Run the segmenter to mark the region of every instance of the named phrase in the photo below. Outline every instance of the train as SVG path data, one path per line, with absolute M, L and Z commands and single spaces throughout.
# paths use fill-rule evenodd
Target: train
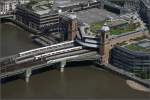
M 37 60 L 42 58 L 56 55 L 65 53 L 73 51 L 81 50 L 83 47 L 81 46 L 77 46 L 79 47 L 68 48 L 70 49 L 65 49 L 53 52 L 43 54 L 35 56 L 34 59 Z
M 65 42 L 53 45 L 39 48 L 30 50 L 28 51 L 23 52 L 19 53 L 18 52 L 18 57 L 25 57 L 30 56 L 36 54 L 40 52 L 46 51 L 54 48 L 54 47 L 58 47 L 66 44 L 68 45 L 68 43 L 72 43 L 74 41 L 67 41 L 69 42 Z
M 38 55 L 36 56 L 23 58 L 18 57 L 20 58 L 16 58 L 15 63 L 18 64 L 26 62 L 33 61 L 41 60 L 43 58 L 56 55 L 65 53 L 73 51 L 81 50 L 83 47 L 81 46 L 77 46 L 79 47 L 75 47 L 61 50 L 47 53 Z

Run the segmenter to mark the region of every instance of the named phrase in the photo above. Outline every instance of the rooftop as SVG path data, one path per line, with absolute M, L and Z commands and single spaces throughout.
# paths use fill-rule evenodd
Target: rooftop
M 143 52 L 150 53 L 150 40 L 148 39 L 143 39 L 139 41 L 135 43 L 134 43 L 124 46 L 126 48 L 132 51 L 141 52 Z
M 42 2 L 36 1 L 30 1 L 30 2 L 24 5 L 24 7 L 25 7 L 30 10 L 40 15 L 51 12 L 52 10 L 53 12 L 52 6 L 53 8 L 53 2 L 45 1 L 40 1 Z
M 110 17 L 115 17 L 119 16 L 115 14 L 104 9 L 92 8 L 93 9 L 88 9 L 84 11 L 80 11 L 76 13 L 77 16 L 79 20 L 85 23 L 91 24 L 92 23 L 104 21 L 107 17 L 112 16 Z
M 104 24 L 104 23 L 108 23 L 107 24 L 110 28 L 110 35 L 120 35 L 127 32 L 133 31 L 137 28 L 133 28 L 130 24 L 129 26 L 128 22 L 122 19 L 119 19 L 117 20 L 109 22 L 111 21 L 105 21 L 92 23 L 90 24 L 90 28 L 91 32 L 96 33 L 98 29 L 99 30 L 100 30 Z
M 58 10 L 60 6 L 61 7 L 62 7 L 74 5 L 78 4 L 82 2 L 82 3 L 85 2 L 89 2 L 86 0 L 35 0 L 31 1 L 28 3 L 24 5 L 23 6 L 28 9 L 36 13 L 41 15 L 47 13 L 55 11 L 53 10 Z M 90 0 L 88 1 L 92 1 L 94 0 Z
M 111 28 L 110 33 L 112 35 L 121 35 L 121 34 L 133 31 L 135 31 L 135 28 L 132 28 L 132 27 L 128 25 L 126 28 L 119 27 L 117 28 Z

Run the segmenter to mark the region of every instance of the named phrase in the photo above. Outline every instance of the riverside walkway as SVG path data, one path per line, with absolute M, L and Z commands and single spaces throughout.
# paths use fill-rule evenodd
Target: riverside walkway
M 119 68 L 114 66 L 110 64 L 106 64 L 104 65 L 103 66 L 103 67 L 118 74 L 122 76 L 124 76 L 139 83 L 147 87 L 149 87 L 150 85 L 150 81 L 149 80 L 145 80 L 140 78 L 136 76 L 132 73 Z M 99 63 L 98 62 L 98 64 L 99 64 Z

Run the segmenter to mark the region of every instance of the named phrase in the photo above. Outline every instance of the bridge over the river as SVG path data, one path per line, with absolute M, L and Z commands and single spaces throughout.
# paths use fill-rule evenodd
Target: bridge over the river
M 26 82 L 29 82 L 29 77 L 31 76 L 32 72 L 32 70 L 38 69 L 43 67 L 51 65 L 55 63 L 60 63 L 60 69 L 62 73 L 64 71 L 64 67 L 66 64 L 66 62 L 73 61 L 91 60 L 95 60 L 100 58 L 99 55 L 96 50 L 88 49 L 86 49 L 83 47 L 74 43 L 74 41 L 67 41 L 69 42 L 65 42 L 49 46 L 39 48 L 23 52 L 19 53 L 18 54 L 7 57 L 1 58 L 0 61 L 0 70 L 1 72 L 0 77 L 3 78 L 18 74 L 23 73 L 25 72 L 26 80 Z
M 5 15 L 0 15 L 0 19 L 5 18 L 14 18 L 14 15 L 12 14 L 3 14 Z

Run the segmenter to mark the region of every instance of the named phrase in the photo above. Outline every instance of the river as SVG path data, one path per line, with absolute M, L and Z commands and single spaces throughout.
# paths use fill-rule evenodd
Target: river
M 6 84 L 1 84 L 1 95 L 2 99 L 56 99 L 148 99 L 149 97 L 149 93 L 138 91 L 131 88 L 126 84 L 126 80 L 123 78 L 119 76 L 104 70 L 99 70 L 93 65 L 84 64 L 80 65 L 80 63 L 75 66 L 71 64 L 70 64 L 65 68 L 65 72 L 64 73 L 60 73 L 58 69 L 55 69 L 39 73 L 32 76 L 29 83 L 27 85 L 23 79 L 19 78 L 15 80 L 4 83 Z M 0 24 L 1 26 L 1 55 L 2 57 L 18 53 L 19 52 L 39 47 L 36 44 L 32 43 L 30 38 L 29 37 L 29 32 L 27 32 L 22 29 L 7 23 Z

